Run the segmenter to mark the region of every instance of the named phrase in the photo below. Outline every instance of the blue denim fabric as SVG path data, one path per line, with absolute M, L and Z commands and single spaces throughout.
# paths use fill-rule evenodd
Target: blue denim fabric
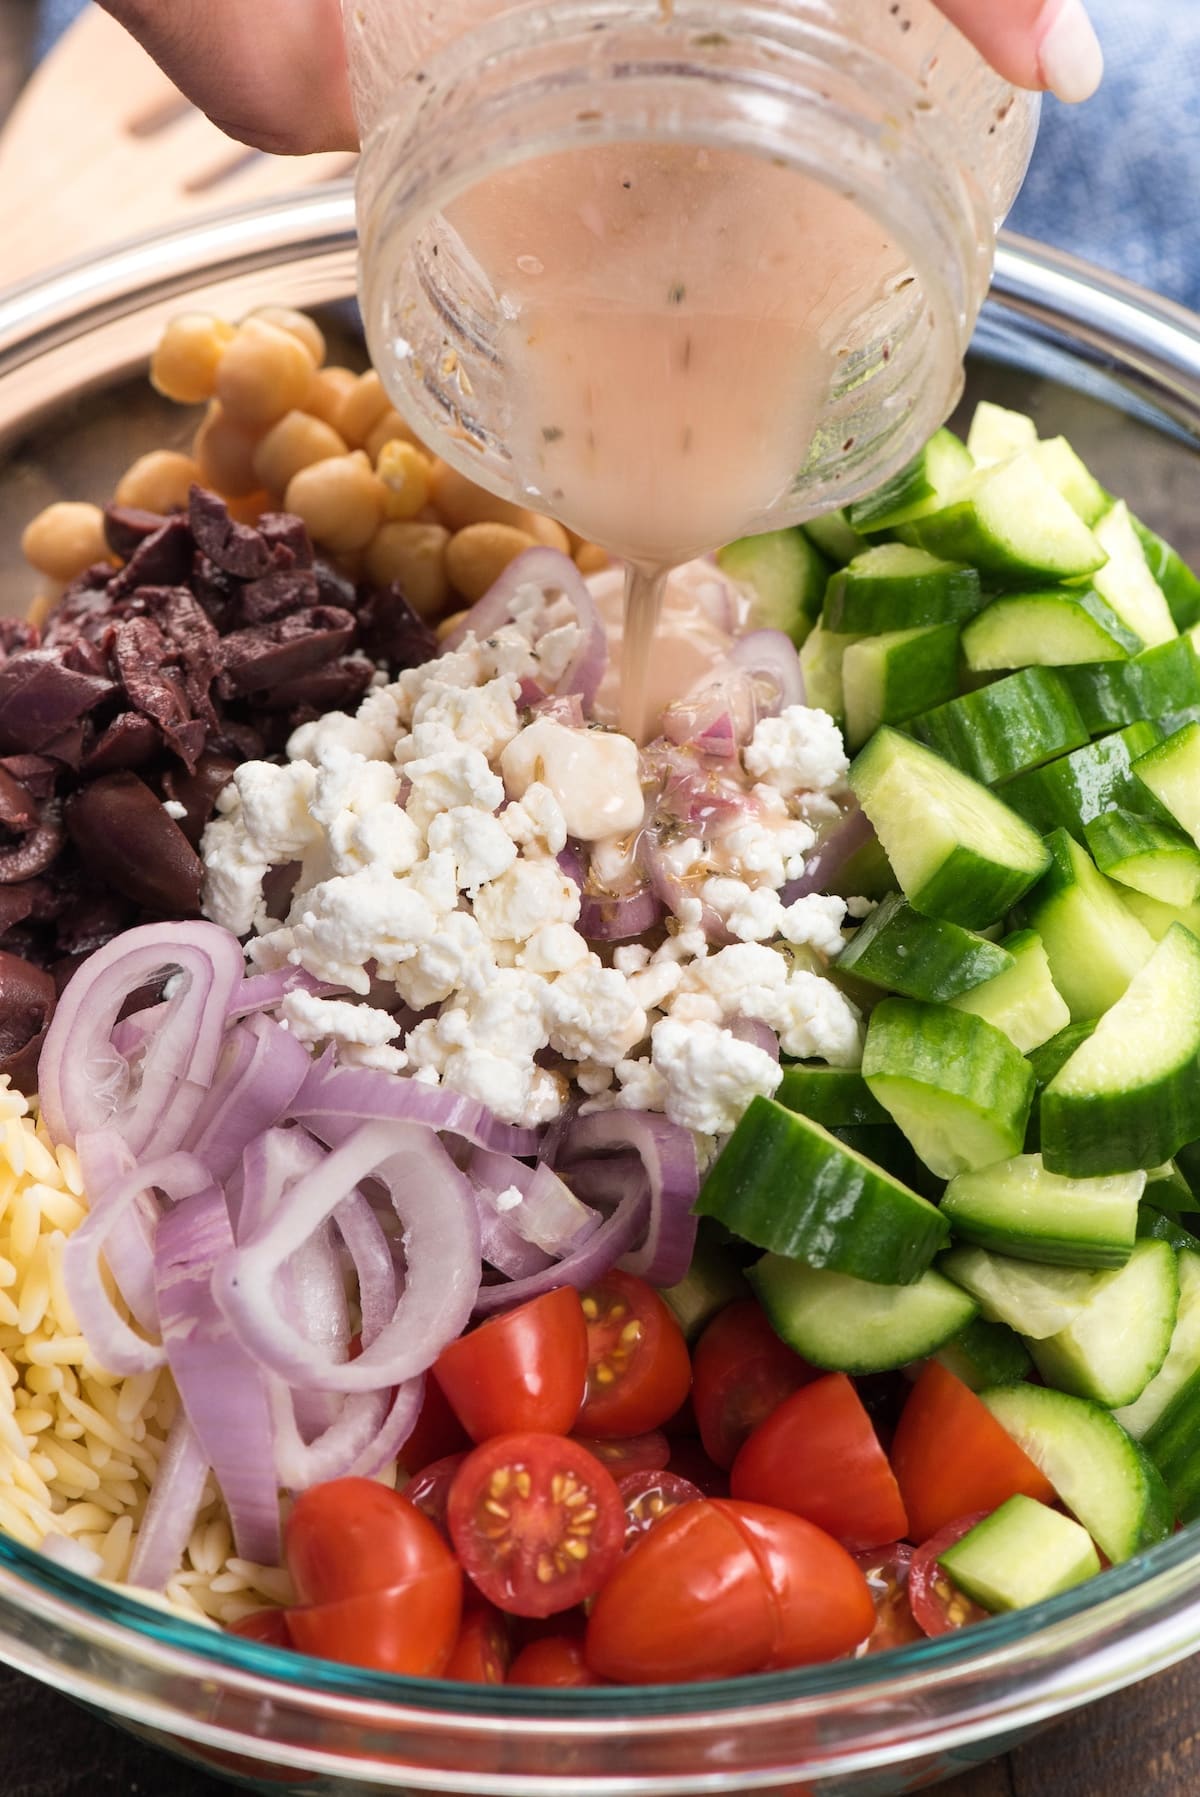
M 1047 99 L 1041 134 L 1026 186 L 1011 217 L 1013 228 L 1086 257 L 1200 310 L 1200 4 L 1195 0 L 1090 0 L 1090 9 L 1106 48 L 1108 71 L 1100 96 L 1083 108 L 1069 108 Z M 82 0 L 41 0 L 40 46 L 45 48 L 81 8 Z

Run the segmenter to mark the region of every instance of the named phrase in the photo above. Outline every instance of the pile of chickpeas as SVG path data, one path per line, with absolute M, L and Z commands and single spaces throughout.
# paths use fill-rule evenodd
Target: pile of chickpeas
M 235 326 L 209 313 L 185 313 L 169 323 L 152 359 L 150 374 L 156 390 L 175 402 L 207 405 L 189 453 L 159 448 L 142 456 L 125 472 L 114 492 L 115 503 L 162 514 L 186 506 L 190 486 L 196 482 L 221 494 L 238 520 L 252 524 L 265 511 L 282 509 L 301 517 L 315 543 L 353 577 L 382 585 L 398 582 L 410 604 L 429 622 L 448 631 L 464 608 L 479 600 L 514 557 L 540 543 L 570 554 L 586 574 L 608 565 L 605 551 L 576 537 L 555 521 L 490 494 L 426 450 L 390 403 L 378 375 L 327 363 L 324 335 L 312 318 L 291 309 L 267 306 Z M 28 562 L 52 582 L 68 582 L 94 563 L 110 558 L 100 506 L 59 501 L 40 512 L 26 528 L 21 545 Z

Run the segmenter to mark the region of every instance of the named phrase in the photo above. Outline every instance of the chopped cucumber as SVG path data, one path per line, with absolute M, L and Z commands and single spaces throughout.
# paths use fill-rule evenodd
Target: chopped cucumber
M 776 1101 L 790 1110 L 796 1111 L 829 1128 L 869 1125 L 887 1125 L 888 1115 L 873 1097 L 859 1071 L 829 1066 L 822 1063 L 785 1065 L 781 1083 L 775 1094 Z
M 1143 1446 L 1163 1477 L 1179 1521 L 1187 1525 L 1200 1517 L 1200 1372 L 1195 1372 L 1179 1387 L 1143 1438 Z
M 1167 734 L 1193 719 L 1200 708 L 1200 658 L 1190 637 L 1182 636 L 1122 661 L 1106 661 L 1069 667 L 1061 670 L 1088 730 L 1094 737 L 1142 720 L 1151 720 Z
M 1180 631 L 1187 631 L 1200 622 L 1200 580 L 1171 546 L 1134 516 L 1131 521 L 1153 577 L 1165 596 L 1174 623 Z
M 1195 843 L 1174 829 L 1120 809 L 1113 809 L 1088 822 L 1085 827 L 1086 842 L 1100 872 L 1119 883 L 1173 906 L 1186 908 L 1200 899 L 1200 852 Z
M 1094 477 L 1065 438 L 1059 437 L 1039 442 L 1032 452 L 1040 469 L 1067 501 L 1086 526 L 1094 529 L 1112 506 L 1112 498 Z
M 1153 952 L 1153 940 L 1124 905 L 1117 888 L 1100 874 L 1088 855 L 1063 828 L 1049 836 L 1047 846 L 1052 858 L 1049 870 L 1029 898 L 1025 908 L 1030 923 L 1042 938 L 1055 984 L 1076 1022 L 1098 1017 L 1116 1003 Z
M 959 769 L 985 784 L 993 785 L 1089 743 L 1089 733 L 1062 675 L 1055 670 L 1035 666 L 1015 672 L 996 682 L 910 718 L 909 732 Z
M 870 496 L 851 505 L 848 510 L 849 521 L 855 531 L 876 533 L 892 531 L 944 506 L 974 470 L 974 462 L 966 446 L 947 428 L 936 431 L 923 449 L 907 466 Z
M 727 1247 L 700 1234 L 687 1271 L 682 1280 L 672 1286 L 660 1289 L 660 1294 L 670 1308 L 688 1341 L 694 1342 L 714 1316 L 730 1304 L 748 1296 L 746 1280 L 731 1258 Z
M 1007 409 L 989 401 L 981 401 L 976 406 L 968 434 L 966 447 L 977 467 L 983 469 L 1006 461 L 1026 450 L 1033 450 L 1039 441 L 1035 421 L 1026 414 Z
M 1001 1612 L 1023 1609 L 1074 1588 L 1100 1571 L 1102 1565 L 1091 1537 L 1078 1522 L 1027 1496 L 1016 1494 L 940 1555 L 938 1563 L 957 1588 L 987 1611 Z
M 1194 842 L 1200 842 L 1200 723 L 1191 722 L 1138 757 L 1133 764 L 1134 776 L 1182 827 Z
M 891 542 L 868 550 L 831 578 L 825 594 L 821 622 L 834 633 L 872 633 L 899 631 L 960 622 L 976 614 L 984 604 L 979 575 L 973 567 L 940 559 L 923 550 Z
M 1180 925 L 1171 929 L 1092 1033 L 1044 1090 L 1040 1104 L 1041 1145 L 1047 1168 L 1074 1176 L 1102 1175 L 1159 1166 L 1186 1144 L 1200 1137 L 1200 942 Z
M 1110 1275 L 1026 1262 L 965 1245 L 953 1248 L 941 1257 L 938 1270 L 977 1299 L 983 1318 L 1010 1327 L 1029 1343 L 1055 1335 L 1073 1322 L 1094 1295 L 1096 1280 Z
M 1171 821 L 1133 772 L 1133 763 L 1160 741 L 1161 733 L 1153 723 L 1141 721 L 1012 780 L 1004 789 L 1005 802 L 1043 835 L 1063 826 L 1081 843 L 1087 823 L 1107 810 L 1118 807 Z
M 897 889 L 897 881 L 882 845 L 873 834 L 863 846 L 854 852 L 830 879 L 828 888 L 830 892 L 849 899 L 863 897 L 877 901 Z
M 1121 888 L 1122 902 L 1155 942 L 1161 941 L 1171 927 L 1178 923 L 1200 939 L 1200 903 L 1182 907 L 1171 906 L 1131 888 Z
M 1094 1400 L 1111 1408 L 1133 1403 L 1159 1371 L 1166 1360 L 1177 1310 L 1179 1290 L 1175 1251 L 1167 1242 L 1139 1239 L 1126 1266 L 1116 1273 L 1097 1275 L 1095 1294 L 1081 1312 L 1057 1334 L 1031 1343 L 1031 1354 L 1045 1382 L 1056 1389 Z
M 1106 563 L 1109 554 L 1043 472 L 1032 452 L 1026 452 L 1003 464 L 979 472 L 968 480 L 960 496 L 943 510 L 918 520 L 913 527 L 918 541 L 932 553 L 969 564 L 1007 584 L 1077 579 L 1098 573 Z
M 868 543 L 851 528 L 844 510 L 837 510 L 817 518 L 812 519 L 802 526 L 805 533 L 821 553 L 836 566 L 843 566 L 868 547 Z
M 933 1206 L 819 1125 L 762 1096 L 754 1097 L 705 1179 L 695 1206 L 700 1215 L 714 1216 L 735 1234 L 773 1253 L 882 1284 L 906 1284 L 917 1280 L 947 1239 L 948 1225 Z
M 872 1092 L 897 1123 L 927 1167 L 941 1179 L 1014 1156 L 1023 1144 L 1034 1088 L 1033 1073 L 1024 1057 L 999 1030 L 971 1014 L 903 998 L 887 999 L 871 1013 L 861 1070 Z
M 1165 597 L 1150 571 L 1145 555 L 1124 502 L 1117 502 L 1095 527 L 1095 540 L 1109 559 L 1094 574 L 1094 584 L 1099 594 L 1148 647 L 1167 642 L 1178 634 Z
M 1002 1031 L 1024 1055 L 1044 1044 L 1070 1024 L 1070 1010 L 1054 984 L 1046 949 L 1035 930 L 1022 930 L 1002 939 L 1000 946 L 1013 958 L 1012 967 L 949 1001 L 953 1008 L 976 1014 Z
M 1092 1035 L 1098 1019 L 1092 1018 L 1068 1024 L 1054 1037 L 1038 1048 L 1027 1053 L 1038 1087 L 1044 1089 L 1073 1055 L 1078 1047 Z
M 1143 1201 L 1138 1214 L 1138 1238 L 1146 1240 L 1154 1240 L 1167 1243 L 1178 1253 L 1184 1249 L 1200 1254 L 1200 1240 L 1180 1224 L 1177 1217 L 1159 1210 Z
M 860 804 L 874 826 L 900 886 L 915 910 L 980 930 L 998 921 L 1036 881 L 1048 864 L 1048 854 L 1034 831 L 984 788 L 923 746 L 886 726 L 879 730 L 851 765 L 849 780 Z
M 981 672 L 1007 670 L 1036 665 L 1057 667 L 1125 661 L 1145 648 L 1141 638 L 1126 626 L 1097 592 L 1086 588 L 1016 593 L 992 601 L 962 632 L 962 651 L 968 668 Z
M 847 747 L 853 752 L 860 748 L 882 723 L 899 723 L 952 697 L 957 692 L 959 631 L 955 623 L 929 627 L 892 631 L 849 644 L 844 651 L 842 666 Z
M 1148 1171 L 1146 1189 L 1143 1195 L 1143 1209 L 1150 1204 L 1158 1211 L 1176 1217 L 1195 1208 L 1195 1201 L 1189 1184 L 1176 1162 L 1172 1160 L 1159 1167 Z
M 806 702 L 811 707 L 825 711 L 836 720 L 844 720 L 845 704 L 842 670 L 845 651 L 859 640 L 858 636 L 834 634 L 817 622 L 799 652 L 799 661 L 803 679 Z
M 1133 1252 L 1137 1232 L 1138 1206 L 1147 1179 L 1143 1172 L 1105 1178 L 1073 1179 L 1047 1172 L 1040 1155 L 1025 1155 L 952 1178 L 940 1206 L 958 1239 L 1013 1257 L 1054 1265 L 1102 1269 L 1124 1266 Z
M 717 551 L 717 566 L 750 599 L 750 622 L 756 627 L 774 628 L 787 634 L 798 647 L 804 643 L 818 616 L 833 566 L 801 529 L 795 527 L 736 540 Z
M 913 909 L 898 893 L 885 898 L 853 934 L 838 960 L 838 973 L 850 972 L 874 986 L 921 1000 L 944 1002 L 1014 969 L 1015 960 L 1004 948 L 955 924 L 927 917 Z
M 860 1375 L 891 1370 L 929 1356 L 963 1330 L 976 1314 L 976 1305 L 966 1292 L 930 1268 L 913 1284 L 890 1286 L 867 1282 L 835 1272 L 816 1270 L 798 1261 L 767 1254 L 747 1274 L 774 1330 L 785 1342 L 814 1366 Z
M 1110 1561 L 1119 1563 L 1168 1536 L 1173 1522 L 1171 1500 L 1154 1463 L 1103 1407 L 1087 1400 L 1027 1384 L 989 1391 L 980 1395 L 999 1422 L 1046 1476 L 1068 1510 L 1076 1517 Z
M 1179 1297 L 1175 1323 L 1167 1355 L 1160 1370 L 1134 1402 L 1116 1412 L 1118 1419 L 1135 1439 L 1143 1439 L 1159 1421 L 1170 1404 L 1187 1382 L 1200 1372 L 1200 1255 L 1190 1250 L 1182 1250 L 1177 1257 Z
M 976 1317 L 932 1356 L 973 1391 L 1025 1380 L 1033 1370 L 1032 1358 L 1020 1337 L 1005 1325 Z

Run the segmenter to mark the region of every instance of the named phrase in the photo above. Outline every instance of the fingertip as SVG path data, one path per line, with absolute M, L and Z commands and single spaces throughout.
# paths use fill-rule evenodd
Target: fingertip
M 1048 21 L 1038 44 L 1038 68 L 1045 87 L 1066 103 L 1079 103 L 1090 99 L 1100 86 L 1104 71 L 1103 50 L 1082 0 L 1050 0 L 1042 14 Z

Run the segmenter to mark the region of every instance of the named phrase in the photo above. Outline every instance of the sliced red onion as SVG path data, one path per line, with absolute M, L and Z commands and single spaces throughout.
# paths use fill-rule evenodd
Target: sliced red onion
M 223 1193 L 213 1184 L 166 1211 L 158 1223 L 155 1246 L 158 1305 L 164 1344 L 174 1380 L 203 1453 L 211 1465 L 227 1507 L 238 1555 L 259 1564 L 278 1565 L 281 1548 L 279 1508 L 272 1448 L 271 1418 L 263 1376 L 214 1302 L 211 1289 L 214 1269 L 235 1252 L 233 1233 Z
M 393 1394 L 388 1388 L 342 1396 L 335 1420 L 311 1440 L 300 1434 L 291 1394 L 281 1380 L 268 1380 L 274 1434 L 276 1475 L 284 1488 L 297 1491 L 341 1476 L 373 1476 L 393 1461 L 415 1426 L 424 1394 L 424 1376 L 406 1382 Z
M 663 710 L 661 722 L 662 735 L 676 746 L 689 747 L 710 758 L 728 762 L 736 758 L 740 742 L 746 741 L 753 730 L 755 710 L 752 691 L 742 695 L 731 692 L 732 681 L 727 676 L 704 684 L 691 694 L 670 703 Z M 745 683 L 749 676 L 738 676 Z
M 729 666 L 747 671 L 760 688 L 757 707 L 759 716 L 773 715 L 792 705 L 803 705 L 805 696 L 803 678 L 797 651 L 790 638 L 782 631 L 761 628 L 736 638 L 729 653 Z
M 38 1071 L 42 1112 L 53 1140 L 72 1144 L 80 1133 L 116 1127 L 136 1156 L 151 1148 L 165 1154 L 179 1145 L 199 1109 L 217 1068 L 229 1004 L 242 979 L 243 956 L 236 938 L 212 923 L 145 925 L 116 937 L 82 964 L 66 987 L 46 1037 Z M 173 968 L 183 975 L 172 996 L 164 1001 L 167 1016 L 150 1038 L 137 1069 L 113 1049 L 112 1036 L 123 1003 L 139 986 Z
M 728 928 L 713 907 L 702 899 L 696 883 L 682 878 L 676 873 L 655 833 L 648 830 L 643 836 L 639 857 L 652 889 L 666 910 L 676 917 L 684 917 L 696 903 L 700 906 L 699 924 L 709 942 L 715 946 L 727 946 L 733 939 Z
M 356 1271 L 361 1318 L 360 1332 L 363 1345 L 368 1347 L 380 1336 L 395 1314 L 397 1303 L 396 1270 L 387 1236 L 371 1204 L 361 1192 L 353 1192 L 333 1212 L 333 1221 L 350 1255 Z
M 481 1238 L 481 1258 L 509 1280 L 525 1279 L 550 1267 L 556 1258 L 522 1238 L 508 1222 L 504 1214 L 495 1209 L 495 1194 L 477 1187 L 477 1193 Z
M 580 1201 L 550 1165 L 541 1161 L 531 1168 L 511 1157 L 476 1149 L 469 1162 L 468 1173 L 472 1179 L 495 1195 L 515 1188 L 520 1199 L 501 1212 L 504 1219 L 521 1238 L 557 1259 L 578 1249 L 599 1226 L 601 1217 Z
M 852 856 L 874 839 L 875 831 L 865 813 L 855 806 L 831 827 L 807 858 L 804 874 L 781 889 L 780 896 L 785 906 L 805 896 L 826 891 Z
M 602 1276 L 645 1235 L 649 1211 L 649 1194 L 644 1179 L 626 1184 L 617 1206 L 579 1249 L 537 1274 L 503 1284 L 483 1286 L 478 1293 L 474 1308 L 476 1315 L 485 1315 L 517 1305 L 564 1285 L 584 1289 Z
M 403 1383 L 421 1373 L 462 1330 L 470 1314 L 480 1277 L 479 1226 L 473 1189 L 431 1130 L 402 1123 L 375 1122 L 362 1125 L 316 1169 L 292 1185 L 287 1202 L 261 1230 L 243 1239 L 213 1275 L 213 1295 L 241 1343 L 252 1356 L 291 1385 L 356 1393 Z M 280 1314 L 274 1287 L 279 1268 L 366 1178 L 384 1186 L 402 1227 L 406 1266 L 405 1288 L 392 1319 L 355 1361 L 341 1362 L 315 1353 L 311 1343 Z
M 107 1239 L 116 1221 L 153 1189 L 164 1190 L 177 1204 L 212 1187 L 208 1170 L 191 1155 L 178 1153 L 138 1165 L 108 1189 L 89 1193 L 90 1213 L 64 1244 L 62 1260 L 63 1280 L 82 1332 L 96 1361 L 110 1373 L 132 1375 L 160 1368 L 166 1358 L 165 1346 L 144 1339 L 120 1316 L 107 1289 L 102 1264 Z M 156 1268 L 155 1306 L 157 1311 L 160 1295 Z M 155 1256 L 161 1225 L 161 1217 L 155 1230 Z
M 533 584 L 546 592 L 560 592 L 570 601 L 581 629 L 581 643 L 554 689 L 557 694 L 578 694 L 585 711 L 589 709 L 604 674 L 607 658 L 607 645 L 603 625 L 589 589 L 573 561 L 562 552 L 539 545 L 522 553 L 507 567 L 486 594 L 472 607 L 444 643 L 445 650 L 454 651 L 469 632 L 482 641 L 512 619 L 514 598 L 522 588 Z
M 286 964 L 281 968 L 249 976 L 243 979 L 227 1013 L 229 1022 L 259 1012 L 276 1008 L 288 994 L 299 991 L 322 997 L 343 991 L 343 987 L 334 982 L 321 981 L 302 968 Z
M 159 1460 L 147 1505 L 138 1532 L 126 1583 L 133 1586 L 160 1591 L 179 1565 L 202 1500 L 209 1464 L 185 1410 L 181 1407 L 171 1428 L 163 1454 Z
M 780 1047 L 778 1038 L 773 1030 L 758 1018 L 737 1016 L 730 1020 L 727 1026 L 733 1036 L 758 1048 L 776 1061 L 780 1060 Z
M 620 896 L 600 896 L 586 891 L 582 894 L 578 927 L 583 935 L 595 941 L 625 942 L 640 937 L 662 920 L 664 904 L 651 884 L 647 884 Z
M 582 890 L 588 877 L 587 860 L 581 848 L 572 842 L 559 852 L 556 858 L 557 864 L 567 877 Z
M 215 1179 L 224 1184 L 239 1165 L 248 1145 L 286 1117 L 312 1066 L 309 1050 L 288 1030 L 264 1015 L 253 1015 L 228 1030 L 211 1088 L 185 1138 L 185 1145 L 209 1166 Z
M 459 1135 L 469 1142 L 516 1155 L 531 1155 L 537 1152 L 538 1132 L 501 1123 L 485 1106 L 446 1087 L 433 1087 L 419 1080 L 369 1068 L 336 1067 L 328 1053 L 310 1067 L 310 1071 L 292 1107 L 292 1115 L 322 1141 L 336 1146 L 361 1123 L 373 1121 L 409 1122 Z
M 545 696 L 531 707 L 537 716 L 548 718 L 567 727 L 583 729 L 587 721 L 584 713 L 583 702 L 578 692 L 573 691 L 566 694 L 553 694 Z
M 637 1154 L 643 1168 L 650 1205 L 645 1236 L 623 1258 L 620 1265 L 656 1285 L 672 1285 L 685 1276 L 694 1251 L 697 1221 L 691 1210 L 699 1191 L 699 1171 L 693 1134 L 655 1113 L 613 1109 L 578 1117 L 561 1148 L 558 1162 L 570 1182 L 574 1166 L 614 1155 Z
M 160 1208 L 150 1192 L 140 1192 L 112 1218 L 103 1245 L 103 1258 L 121 1296 L 139 1327 L 149 1336 L 158 1336 L 159 1326 L 154 1275 L 153 1241 Z M 93 1212 L 103 1207 L 107 1195 L 135 1170 L 136 1163 L 120 1137 L 110 1130 L 79 1136 L 76 1146 L 84 1188 Z

